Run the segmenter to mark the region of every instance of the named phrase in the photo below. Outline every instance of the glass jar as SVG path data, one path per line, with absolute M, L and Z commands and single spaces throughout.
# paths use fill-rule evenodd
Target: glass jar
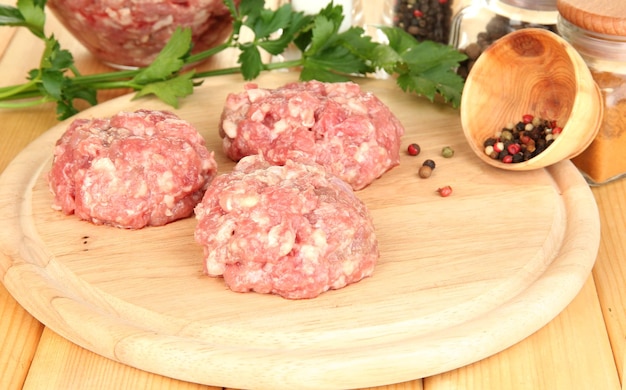
M 611 9 L 593 2 L 576 0 L 559 0 L 558 5 L 559 9 L 558 26 L 560 35 L 572 45 L 586 62 L 596 83 L 600 89 L 604 99 L 604 116 L 599 132 L 590 146 L 572 161 L 584 175 L 590 184 L 601 184 L 626 176 L 626 2 L 611 2 Z
M 401 28 L 413 36 L 419 41 L 429 40 L 445 44 L 449 44 L 451 24 L 453 16 L 458 10 L 462 1 L 456 0 L 385 0 L 382 16 L 382 24 L 388 26 L 393 26 Z
M 172 1 L 168 0 L 140 1 L 92 0 L 79 1 L 71 0 L 49 0 L 47 4 L 49 8 L 59 20 L 72 34 L 80 42 L 97 58 L 108 65 L 118 68 L 135 68 L 149 65 L 165 45 L 177 27 L 190 27 L 192 32 L 195 53 L 214 47 L 224 42 L 232 31 L 232 21 L 229 10 L 221 0 Z
M 449 44 L 455 47 L 468 56 L 467 60 L 459 66 L 458 72 L 462 77 L 466 77 L 477 58 L 495 41 L 508 33 L 525 28 L 543 28 L 555 32 L 557 31 L 556 25 L 557 15 L 556 0 L 475 0 L 469 5 L 462 9 L 453 17 Z

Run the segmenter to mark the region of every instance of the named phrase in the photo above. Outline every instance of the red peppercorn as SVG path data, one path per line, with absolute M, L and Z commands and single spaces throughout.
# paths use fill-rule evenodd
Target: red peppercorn
M 447 197 L 451 195 L 452 194 L 452 190 L 451 186 L 447 185 L 447 186 L 442 187 L 437 190 L 440 196 L 445 197 Z
M 516 143 L 511 143 L 513 144 L 509 144 L 507 148 L 508 153 L 512 155 L 519 153 L 521 151 L 521 147 L 520 145 Z
M 513 161 L 513 156 L 511 155 L 507 155 L 503 157 L 502 160 L 503 163 L 512 163 Z
M 415 18 L 419 18 L 423 16 L 423 12 L 417 9 L 413 11 L 413 14 Z
M 552 134 L 559 134 L 561 133 L 563 129 L 561 127 L 555 126 L 557 127 L 553 127 L 552 132 Z
M 449 0 L 439 0 L 439 4 L 446 4 L 448 1 Z
M 409 145 L 407 149 L 407 153 L 412 156 L 416 156 L 420 153 L 421 149 L 419 145 L 417 143 L 413 143 Z
M 522 119 L 523 123 L 527 124 L 532 122 L 534 118 L 534 116 L 530 114 L 526 114 L 522 116 Z

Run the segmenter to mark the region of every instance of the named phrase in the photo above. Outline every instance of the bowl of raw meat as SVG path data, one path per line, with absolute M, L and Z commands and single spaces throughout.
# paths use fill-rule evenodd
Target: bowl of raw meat
M 100 61 L 117 68 L 135 68 L 149 65 L 167 42 L 177 27 L 190 28 L 192 32 L 193 53 L 206 50 L 224 42 L 232 30 L 232 20 L 228 9 L 221 0 L 191 0 L 187 1 L 167 0 L 134 1 L 126 0 L 49 0 L 47 4 L 50 10 L 69 31 Z

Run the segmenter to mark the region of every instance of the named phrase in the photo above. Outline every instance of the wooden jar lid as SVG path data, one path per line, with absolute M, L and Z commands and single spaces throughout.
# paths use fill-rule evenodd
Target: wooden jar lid
M 586 30 L 604 34 L 620 36 L 626 36 L 626 1 L 622 0 L 557 0 L 557 8 L 561 16 L 571 23 Z

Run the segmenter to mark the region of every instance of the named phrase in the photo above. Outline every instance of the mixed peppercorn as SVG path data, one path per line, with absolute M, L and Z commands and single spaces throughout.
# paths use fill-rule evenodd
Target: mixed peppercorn
M 432 174 L 436 166 L 435 160 L 429 159 L 425 159 L 421 165 L 418 170 L 418 176 L 423 179 L 429 178 Z M 410 143 L 407 148 L 407 154 L 411 156 L 416 156 L 420 154 L 421 150 L 420 146 L 416 143 Z M 448 185 L 438 188 L 436 192 L 442 197 L 447 197 L 452 194 L 452 190 L 451 186 Z M 454 150 L 450 146 L 446 146 L 441 149 L 441 156 L 445 158 L 451 158 L 454 154 Z
M 529 160 L 542 152 L 553 143 L 562 131 L 555 121 L 543 119 L 529 114 L 523 115 L 522 120 L 514 124 L 510 124 L 501 129 L 498 133 L 493 136 L 486 139 L 483 144 L 485 153 L 492 158 L 500 161 L 504 163 L 517 163 Z

